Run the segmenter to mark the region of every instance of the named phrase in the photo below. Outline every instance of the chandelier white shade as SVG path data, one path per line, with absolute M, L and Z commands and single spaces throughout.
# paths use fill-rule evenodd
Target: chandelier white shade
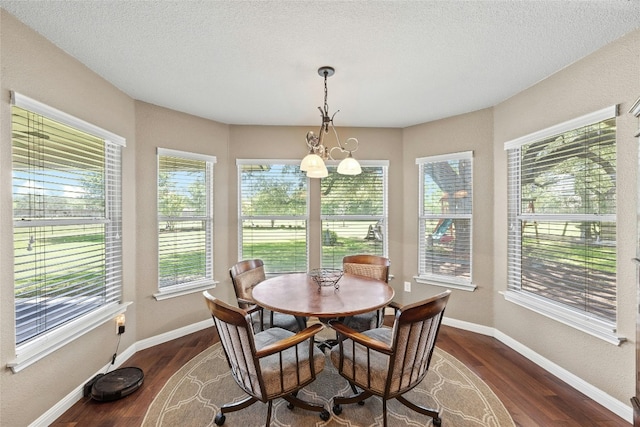
M 338 174 L 351 175 L 357 175 L 362 172 L 360 164 L 351 154 L 357 150 L 359 143 L 356 138 L 350 138 L 346 140 L 344 144 L 340 142 L 338 135 L 333 123 L 333 118 L 337 112 L 329 116 L 327 100 L 327 78 L 331 76 L 335 73 L 335 69 L 331 67 L 326 66 L 318 69 L 318 74 L 324 77 L 324 108 L 318 107 L 321 113 L 322 121 L 319 134 L 309 131 L 306 136 L 306 141 L 309 151 L 307 155 L 303 158 L 300 165 L 300 169 L 307 172 L 307 176 L 311 178 L 323 178 L 328 176 L 328 171 L 325 164 L 325 160 L 336 160 L 332 155 L 333 151 L 337 149 L 346 156 L 339 164 L 337 170 Z M 326 147 L 324 143 L 324 137 L 329 131 L 330 127 L 336 139 L 337 146 L 330 148 Z
M 307 176 L 310 178 L 324 178 L 328 176 L 328 170 L 324 164 L 323 165 L 314 169 L 310 170 L 307 171 Z
M 310 153 L 302 159 L 300 166 L 300 170 L 304 171 L 313 170 L 319 168 L 321 168 L 324 163 L 321 157 L 314 153 Z
M 348 156 L 339 163 L 337 170 L 338 174 L 349 175 L 359 175 L 362 171 L 361 167 L 358 161 L 352 157 L 352 153 L 348 151 Z

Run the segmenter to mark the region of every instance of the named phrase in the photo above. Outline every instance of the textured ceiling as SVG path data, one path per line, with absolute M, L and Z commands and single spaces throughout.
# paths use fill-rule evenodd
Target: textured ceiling
M 319 124 L 320 114 L 317 107 L 323 104 L 323 82 L 316 69 L 326 64 L 335 67 L 337 73 L 328 80 L 330 114 L 340 110 L 335 119 L 336 126 L 403 127 L 493 106 L 640 26 L 640 0 L 576 1 L 154 1 L 0 1 L 0 6 L 135 99 L 230 124 L 299 125 Z

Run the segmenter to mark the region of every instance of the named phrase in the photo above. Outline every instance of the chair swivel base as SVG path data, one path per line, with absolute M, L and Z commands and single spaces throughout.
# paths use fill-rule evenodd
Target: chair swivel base
M 294 394 L 290 394 L 281 397 L 288 402 L 287 408 L 291 410 L 295 407 L 299 407 L 310 411 L 319 412 L 319 416 L 324 422 L 330 419 L 330 413 L 322 406 L 309 403 L 300 399 Z M 225 423 L 226 419 L 225 413 L 237 411 L 247 407 L 260 400 L 252 396 L 249 396 L 241 401 L 236 403 L 223 405 L 220 409 L 220 412 L 216 414 L 214 421 L 217 426 L 221 426 Z M 266 426 L 270 426 L 272 407 L 272 401 L 268 401 L 268 413 L 266 422 Z
M 359 393 L 349 396 L 337 396 L 333 398 L 333 405 L 332 410 L 335 415 L 340 415 L 342 412 L 342 404 L 358 403 L 360 405 L 364 404 L 364 400 L 374 395 L 372 393 L 364 390 Z M 395 399 L 409 408 L 421 414 L 429 416 L 433 419 L 433 423 L 434 427 L 441 427 L 442 421 L 437 411 L 421 406 L 409 401 L 402 396 L 396 396 Z M 387 417 L 386 404 L 387 400 L 383 398 L 383 411 L 384 427 L 387 427 Z M 355 385 L 351 384 L 353 390 Z

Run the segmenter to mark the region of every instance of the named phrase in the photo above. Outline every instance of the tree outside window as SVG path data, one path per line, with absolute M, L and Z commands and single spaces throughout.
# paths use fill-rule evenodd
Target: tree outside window
M 613 342 L 618 342 L 615 332 L 617 314 L 616 253 L 616 107 L 613 106 L 506 143 L 509 162 L 508 212 L 509 224 L 508 236 L 509 280 L 506 298 L 548 316 Z
M 463 152 L 420 158 L 416 162 L 419 166 L 420 185 L 419 254 L 419 272 L 418 281 L 424 280 L 430 283 L 443 283 L 472 289 L 472 264 L 471 260 L 472 250 L 472 212 L 473 208 L 472 169 L 472 152 Z

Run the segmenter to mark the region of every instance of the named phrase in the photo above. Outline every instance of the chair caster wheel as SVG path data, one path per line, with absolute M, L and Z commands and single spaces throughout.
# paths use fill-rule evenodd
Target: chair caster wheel
M 434 427 L 441 427 L 442 422 L 441 418 L 435 418 L 434 417 L 433 422 Z
M 362 401 L 358 401 L 357 404 L 360 406 L 364 406 L 365 402 L 364 400 L 360 400 Z
M 333 409 L 333 413 L 336 415 L 340 415 L 342 411 L 342 409 L 341 405 L 337 404 L 335 404 L 332 409 Z
M 226 417 L 224 414 L 220 413 L 218 413 L 215 417 L 214 421 L 217 426 L 221 426 L 225 423 Z
M 293 410 L 295 406 L 291 403 L 289 403 L 288 402 L 287 407 L 289 410 Z
M 329 420 L 330 416 L 330 413 L 326 410 L 322 410 L 319 415 L 321 419 L 321 420 L 325 421 Z

